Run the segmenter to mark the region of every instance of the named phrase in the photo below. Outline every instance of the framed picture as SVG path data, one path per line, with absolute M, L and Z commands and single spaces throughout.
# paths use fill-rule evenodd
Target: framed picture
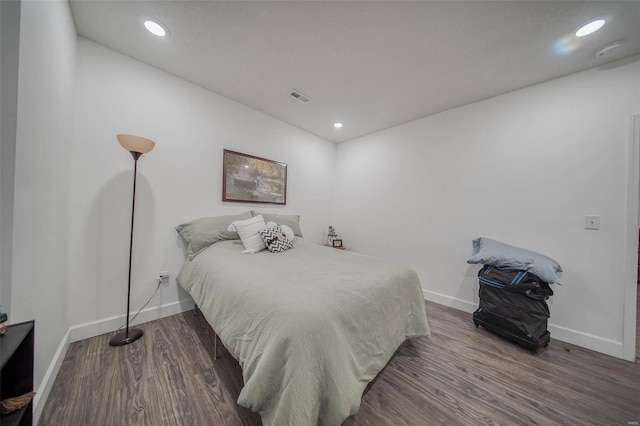
M 342 247 L 342 239 L 333 239 L 332 241 L 333 247 Z
M 223 161 L 223 180 L 222 201 L 235 202 L 276 204 L 286 205 L 287 164 L 225 149 Z

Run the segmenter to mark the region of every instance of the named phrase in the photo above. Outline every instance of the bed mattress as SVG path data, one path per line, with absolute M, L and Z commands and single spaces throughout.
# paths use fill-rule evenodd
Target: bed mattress
M 422 293 L 417 275 L 413 270 L 389 261 L 311 243 L 296 237 L 294 248 L 282 253 L 261 252 L 254 254 L 242 254 L 243 246 L 239 240 L 217 242 L 186 263 L 178 277 L 178 282 L 192 297 L 224 345 L 242 367 L 244 384 L 237 403 L 259 413 L 265 425 L 340 425 L 347 417 L 358 412 L 362 394 L 366 386 L 386 364 L 400 344 L 410 337 L 430 336 Z

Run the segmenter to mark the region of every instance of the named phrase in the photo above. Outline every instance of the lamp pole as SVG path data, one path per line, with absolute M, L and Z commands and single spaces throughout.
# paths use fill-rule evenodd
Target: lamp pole
M 142 154 L 151 151 L 155 145 L 155 143 L 147 139 L 131 135 L 117 135 L 118 139 L 121 145 L 132 154 L 134 161 L 133 192 L 132 199 L 131 224 L 130 234 L 129 257 L 128 280 L 127 299 L 126 322 L 125 330 L 114 335 L 109 341 L 109 346 L 122 346 L 133 342 L 141 338 L 144 333 L 141 329 L 129 327 L 130 317 L 130 302 L 132 274 L 133 241 L 134 231 L 135 209 L 136 193 L 137 171 L 138 160 Z

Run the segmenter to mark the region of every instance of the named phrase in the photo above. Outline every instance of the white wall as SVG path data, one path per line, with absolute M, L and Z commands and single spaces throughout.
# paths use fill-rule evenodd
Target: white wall
M 26 1 L 21 4 L 16 148 L 15 155 L 12 279 L 11 288 L 11 323 L 36 319 L 36 331 L 35 386 L 39 386 L 68 327 L 66 298 L 67 290 L 67 249 L 70 154 L 72 146 L 71 139 L 72 106 L 75 62 L 76 34 L 68 3 L 61 1 L 36 2 Z
M 0 310 L 11 316 L 10 304 L 11 300 L 13 219 L 15 162 L 17 110 L 18 75 L 20 24 L 20 1 L 1 1 L 0 6 L 0 32 L 1 36 L 0 47 L 0 154 Z
M 133 158 L 116 141 L 116 133 L 129 133 L 156 140 L 156 148 L 139 160 L 132 288 L 132 311 L 137 310 L 153 292 L 158 271 L 171 271 L 171 281 L 150 303 L 149 307 L 172 304 L 189 298 L 174 281 L 184 259 L 182 242 L 174 229 L 176 225 L 199 217 L 238 213 L 251 209 L 286 214 L 300 214 L 302 230 L 307 238 L 320 242 L 330 219 L 335 145 L 221 96 L 80 37 L 78 44 L 70 220 L 69 293 L 69 319 L 71 327 L 124 314 L 126 306 L 126 294 Z M 225 148 L 288 163 L 288 185 L 287 206 L 264 206 L 256 204 L 221 203 L 222 155 Z
M 550 303 L 552 330 L 554 337 L 620 356 L 623 327 L 624 277 L 623 273 L 626 159 L 630 114 L 640 112 L 640 61 L 629 61 L 590 70 L 438 114 L 339 145 L 337 159 L 333 221 L 351 249 L 397 260 L 416 268 L 427 298 L 470 311 L 477 306 L 477 266 L 467 265 L 465 260 L 472 255 L 471 239 L 485 236 L 546 254 L 559 261 L 565 271 Z M 601 215 L 601 229 L 597 231 L 583 229 L 586 214 Z

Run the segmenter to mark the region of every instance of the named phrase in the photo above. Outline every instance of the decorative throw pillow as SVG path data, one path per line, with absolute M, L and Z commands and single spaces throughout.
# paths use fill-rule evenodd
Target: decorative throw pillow
M 273 253 L 277 253 L 285 251 L 293 247 L 293 243 L 286 237 L 279 225 L 259 231 L 261 237 L 268 250 Z
M 281 224 L 279 224 L 275 222 L 267 222 L 267 228 L 272 228 L 279 225 L 283 233 L 287 238 L 289 241 L 293 242 L 295 238 L 295 234 L 293 230 L 289 226 Z
M 236 221 L 229 225 L 229 230 L 234 229 L 238 234 L 246 250 L 241 253 L 256 253 L 266 248 L 266 247 L 259 233 L 262 230 L 266 229 L 266 225 L 263 216 L 259 215 L 246 220 Z

